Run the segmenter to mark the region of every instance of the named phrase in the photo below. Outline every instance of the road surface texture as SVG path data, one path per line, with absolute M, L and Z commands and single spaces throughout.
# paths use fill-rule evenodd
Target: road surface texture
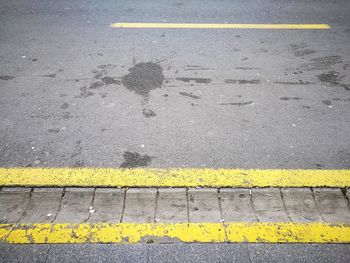
M 350 50 L 348 46 L 350 38 L 349 1 L 235 1 L 78 1 L 17 1 L 1 1 L 0 57 L 1 61 L 0 83 L 1 87 L 0 166 L 36 166 L 45 167 L 68 166 L 123 167 L 147 166 L 151 167 L 290 168 L 296 169 L 317 168 L 350 168 Z M 110 22 L 134 22 L 231 23 L 325 23 L 330 25 L 332 29 L 322 30 L 244 29 L 130 29 L 110 28 Z
M 350 169 L 350 2 L 345 0 L 294 0 L 198 1 L 168 1 L 162 0 L 138 1 L 48 0 L 43 1 L 1 0 L 0 8 L 0 167 L 94 167 L 133 168 L 140 167 L 165 168 Z M 71 245 L 22 245 L 0 244 L 0 262 L 117 262 L 298 262 L 349 262 L 350 246 L 345 244 L 179 244 L 149 244 L 129 245 L 95 244 Z M 117 28 L 109 25 L 119 22 L 153 23 L 327 24 L 330 29 L 166 29 Z

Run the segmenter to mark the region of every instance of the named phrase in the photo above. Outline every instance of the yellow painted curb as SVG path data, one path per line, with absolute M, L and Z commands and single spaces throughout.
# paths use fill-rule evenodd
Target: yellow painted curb
M 178 169 L 137 169 L 91 168 L 0 168 L 0 185 L 5 186 L 52 186 L 63 187 L 67 186 L 88 187 L 114 187 L 118 186 L 133 187 L 243 187 L 247 188 L 254 187 L 350 187 L 350 170 L 297 170 L 269 169 L 265 170 L 253 169 L 194 169 L 190 168 Z
M 350 243 L 350 226 L 344 224 L 306 223 L 193 223 L 144 224 L 130 223 L 126 223 L 110 224 L 106 223 L 90 224 L 21 224 L 17 225 L 5 224 L 0 224 L 0 243 L 35 244 L 76 243 L 137 243 L 144 242 L 148 243 L 157 242 L 172 242 L 176 241 L 187 242 L 207 243 L 240 242 L 263 243 Z
M 178 29 L 328 29 L 331 27 L 327 24 L 225 24 L 191 23 L 133 23 L 121 22 L 119 23 L 114 23 L 110 24 L 111 27 L 116 28 L 157 28 Z

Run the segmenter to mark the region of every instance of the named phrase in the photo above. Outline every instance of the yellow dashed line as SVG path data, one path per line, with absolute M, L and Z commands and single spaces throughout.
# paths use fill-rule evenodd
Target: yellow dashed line
M 110 24 L 111 27 L 118 28 L 156 28 L 177 29 L 328 29 L 331 27 L 327 24 L 214 24 L 192 23 L 132 23 L 122 22 L 120 23 L 114 23 Z
M 128 243 L 151 242 L 165 241 L 169 242 L 173 241 L 207 243 L 211 242 L 215 243 L 232 242 L 273 243 L 350 243 L 350 226 L 343 224 L 309 223 L 196 223 L 184 223 L 150 224 L 122 223 L 114 224 L 103 223 L 92 224 L 21 224 L 17 225 L 5 224 L 0 224 L 0 243 L 35 244 L 72 243 Z
M 294 170 L 272 169 L 263 170 L 257 169 L 197 169 L 193 168 L 175 169 L 135 169 L 101 168 L 0 168 L 0 185 L 5 186 L 55 186 L 62 187 L 67 186 L 90 187 L 114 187 L 118 186 L 133 187 L 243 187 L 247 188 L 254 187 L 350 187 L 350 170 Z

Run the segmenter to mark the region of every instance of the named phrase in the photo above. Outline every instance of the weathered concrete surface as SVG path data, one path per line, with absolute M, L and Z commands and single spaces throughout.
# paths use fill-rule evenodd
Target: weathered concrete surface
M 188 189 L 188 196 L 189 222 L 218 222 L 222 219 L 219 206 L 218 193 L 218 189 L 201 189 Z
M 281 189 L 283 200 L 289 216 L 293 222 L 303 222 L 318 221 L 322 221 L 322 219 L 316 205 L 312 191 L 308 188 L 289 188 L 285 189 Z
M 124 201 L 124 189 L 102 188 L 97 188 L 95 192 L 93 204 L 92 208 L 93 212 L 90 217 L 88 221 L 92 223 L 101 222 L 120 222 L 122 216 Z
M 15 223 L 19 221 L 23 215 L 27 207 L 30 200 L 30 194 L 31 188 L 2 188 L 0 192 L 0 223 Z
M 341 189 L 324 189 L 316 188 L 312 191 L 307 188 L 288 188 L 280 189 L 276 188 L 232 189 L 228 188 L 216 189 L 189 189 L 187 193 L 185 188 L 134 188 L 127 189 L 107 188 L 66 188 L 62 198 L 63 188 L 3 188 L 0 192 L 0 211 L 1 223 L 81 223 L 85 222 L 92 223 L 114 223 L 123 222 L 146 223 L 175 223 L 198 222 L 298 222 L 310 222 L 349 223 L 350 211 L 347 199 Z
M 66 188 L 65 193 L 62 199 L 60 207 L 57 216 L 54 221 L 56 223 L 63 223 L 67 222 L 78 223 L 86 222 L 90 216 L 90 208 L 92 205 L 93 197 L 94 193 L 94 189 L 90 188 Z
M 280 189 L 273 188 L 267 189 L 252 189 L 252 195 L 253 207 L 257 217 L 259 221 L 266 222 L 284 222 L 291 221 L 287 214 L 281 196 Z
M 48 223 L 53 221 L 57 214 L 59 209 L 63 192 L 63 188 L 34 188 L 33 192 L 32 192 L 30 201 L 28 207 L 23 215 L 22 220 L 21 218 L 20 223 L 34 223 L 39 222 Z
M 323 219 L 327 222 L 341 222 L 350 223 L 350 212 L 347 201 L 342 193 L 341 189 L 315 189 L 314 192 L 316 202 L 319 210 Z
M 149 223 L 154 222 L 157 190 L 153 188 L 143 189 L 131 188 L 126 191 L 125 202 L 125 206 L 123 215 L 122 222 L 138 222 Z
M 186 193 L 186 188 L 174 188 L 176 189 L 158 188 L 158 195 L 156 213 L 156 222 L 187 222 L 189 221 L 188 217 L 188 213 Z
M 252 204 L 250 190 L 248 189 L 235 189 L 221 188 L 220 191 L 220 201 L 222 210 L 223 218 L 226 222 L 256 222 L 257 220 L 256 216 L 253 209 Z

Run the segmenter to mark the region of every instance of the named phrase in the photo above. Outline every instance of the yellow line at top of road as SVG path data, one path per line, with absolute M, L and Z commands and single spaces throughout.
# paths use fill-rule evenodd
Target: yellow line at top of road
M 0 168 L 0 186 L 51 186 L 66 187 L 70 186 L 85 187 L 114 187 L 118 186 L 133 187 L 244 187 L 248 188 L 253 187 L 350 187 L 350 170 L 323 170 L 281 169 L 231 169 L 189 168 L 155 169 L 142 168 L 132 169 L 106 168 Z
M 0 243 L 33 244 L 82 243 L 130 243 L 166 241 L 196 242 L 203 243 L 212 242 L 216 243 L 231 242 L 276 243 L 350 243 L 350 226 L 345 224 L 309 223 L 269 223 L 265 222 L 253 223 L 232 222 L 228 223 L 105 223 L 89 224 L 85 223 L 79 224 L 60 223 L 52 224 L 48 223 L 34 224 L 0 224 Z
M 135 23 L 119 22 L 110 24 L 111 27 L 116 28 L 154 28 L 177 29 L 330 29 L 330 26 L 327 24 L 229 24 L 225 23 L 223 24 L 189 23 Z

